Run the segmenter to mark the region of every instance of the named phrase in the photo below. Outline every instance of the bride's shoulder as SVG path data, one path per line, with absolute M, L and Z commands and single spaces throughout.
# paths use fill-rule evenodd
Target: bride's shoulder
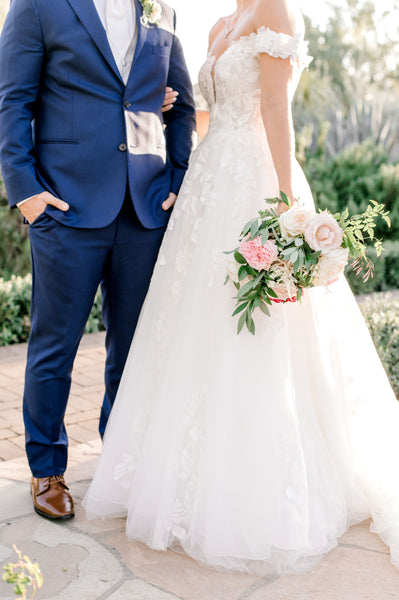
M 254 8 L 254 24 L 256 31 L 263 26 L 277 32 L 293 36 L 304 30 L 304 23 L 302 14 L 298 4 L 297 0 L 256 0 Z

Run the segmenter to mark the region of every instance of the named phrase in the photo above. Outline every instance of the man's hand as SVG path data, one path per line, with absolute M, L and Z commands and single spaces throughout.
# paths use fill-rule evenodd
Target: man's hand
M 177 199 L 177 195 L 173 193 L 170 193 L 167 199 L 167 200 L 164 201 L 162 205 L 163 210 L 166 211 L 173 207 Z
M 64 212 L 69 209 L 69 205 L 48 192 L 43 192 L 34 196 L 22 204 L 19 208 L 20 211 L 27 221 L 31 224 L 44 212 L 48 204 L 49 204 Z
M 175 103 L 178 96 L 178 92 L 169 87 L 166 87 L 165 96 L 164 101 L 162 107 L 162 112 L 167 112 L 173 108 L 173 104 Z

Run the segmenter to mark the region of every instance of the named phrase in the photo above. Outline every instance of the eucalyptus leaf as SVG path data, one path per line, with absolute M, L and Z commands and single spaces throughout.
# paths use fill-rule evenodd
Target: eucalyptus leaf
M 241 332 L 246 322 L 246 313 L 243 313 L 240 318 L 238 322 L 237 333 L 238 334 Z

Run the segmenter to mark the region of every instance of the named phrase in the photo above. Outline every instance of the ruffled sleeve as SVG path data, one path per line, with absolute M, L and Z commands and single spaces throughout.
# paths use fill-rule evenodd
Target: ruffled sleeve
M 263 26 L 256 33 L 252 34 L 253 38 L 253 51 L 254 55 L 261 53 L 266 53 L 274 57 L 285 59 L 289 58 L 292 65 L 298 65 L 302 68 L 306 68 L 313 59 L 309 56 L 308 51 L 309 43 L 303 39 L 303 36 L 299 33 L 294 36 L 290 36 L 283 33 L 278 33 L 270 29 Z

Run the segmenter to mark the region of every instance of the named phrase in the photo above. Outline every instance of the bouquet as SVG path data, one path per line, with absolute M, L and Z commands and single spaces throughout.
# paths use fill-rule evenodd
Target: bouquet
M 233 254 L 234 258 L 228 264 L 226 282 L 233 281 L 237 291 L 235 298 L 237 303 L 233 316 L 240 315 L 238 323 L 238 334 L 246 326 L 250 333 L 255 334 L 254 311 L 258 309 L 270 317 L 269 306 L 275 303 L 283 303 L 300 301 L 306 289 L 322 285 L 327 286 L 336 281 L 343 272 L 350 258 L 357 276 L 363 273 L 364 281 L 373 276 L 374 265 L 367 255 L 366 241 L 372 241 L 379 257 L 382 251 L 382 242 L 374 236 L 376 221 L 380 217 L 390 226 L 389 214 L 383 205 L 371 200 L 365 212 L 349 217 L 349 210 L 333 215 L 327 210 L 316 213 L 297 204 L 293 205 L 285 194 L 281 192 L 281 198 L 267 198 L 265 203 L 273 205 L 259 212 L 259 216 L 247 223 L 241 233 L 238 248 L 225 254 Z M 283 201 L 289 208 L 279 216 L 276 212 L 276 203 Z

